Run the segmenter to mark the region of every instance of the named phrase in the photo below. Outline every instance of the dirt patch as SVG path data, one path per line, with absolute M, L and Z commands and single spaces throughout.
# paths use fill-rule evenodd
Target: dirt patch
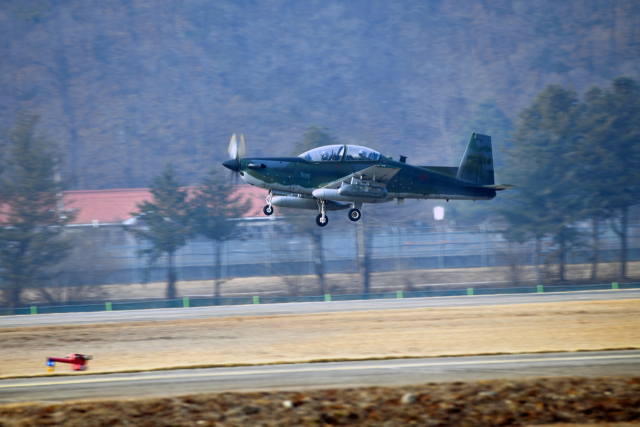
M 449 308 L 431 308 L 339 313 L 243 317 L 51 327 L 0 328 L 0 357 L 3 361 L 1 376 L 45 374 L 45 359 L 49 356 L 61 357 L 69 353 L 91 354 L 95 357 L 89 364 L 91 373 L 184 367 L 328 360 L 456 355 L 640 348 L 640 300 L 622 300 Z M 58 364 L 56 372 L 68 372 L 67 366 Z
M 613 378 L 587 379 L 555 378 L 511 381 L 458 382 L 399 387 L 380 387 L 292 392 L 202 394 L 172 398 L 78 402 L 59 404 L 13 404 L 0 406 L 0 425 L 8 427 L 53 425 L 64 426 L 110 426 L 115 425 L 178 426 L 314 426 L 321 425 L 394 426 L 402 425 L 431 426 L 482 426 L 533 425 L 563 423 L 617 426 L 640 419 L 640 378 Z

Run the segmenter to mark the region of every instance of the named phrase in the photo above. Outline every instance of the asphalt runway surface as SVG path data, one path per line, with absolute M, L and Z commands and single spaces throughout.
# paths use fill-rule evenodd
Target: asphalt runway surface
M 128 310 L 105 312 L 46 314 L 14 316 L 0 316 L 0 328 L 34 326 L 32 327 L 102 323 L 112 323 L 193 319 L 218 317 L 257 316 L 322 313 L 423 308 L 434 307 L 456 307 L 525 304 L 531 303 L 636 299 L 640 298 L 640 288 L 630 290 L 590 291 L 532 294 L 516 294 L 472 296 L 437 297 L 394 299 L 383 299 L 348 301 L 318 302 L 203 307 L 191 308 Z
M 435 358 L 280 365 L 161 371 L 137 373 L 8 379 L 0 381 L 0 403 L 31 401 L 62 402 L 66 400 L 184 395 L 204 392 L 294 390 L 313 388 L 336 388 L 368 386 L 393 386 L 433 382 L 568 376 L 587 377 L 618 376 L 640 376 L 640 350 L 623 351 L 534 354 Z

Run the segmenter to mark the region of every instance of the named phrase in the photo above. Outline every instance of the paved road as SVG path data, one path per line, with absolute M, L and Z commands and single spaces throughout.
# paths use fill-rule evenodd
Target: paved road
M 640 298 L 640 288 L 631 290 L 591 291 L 558 293 L 441 297 L 354 301 L 297 303 L 231 306 L 220 306 L 178 309 L 135 310 L 104 312 L 51 314 L 14 316 L 0 316 L 0 328 L 28 326 L 46 326 L 80 324 L 175 320 L 217 317 L 252 316 L 322 313 L 420 308 L 429 307 L 455 307 L 522 304 L 544 302 L 558 302 L 633 299 Z
M 614 352 L 595 352 L 435 358 L 353 362 L 302 364 L 164 371 L 138 373 L 0 380 L 0 403 L 27 401 L 60 401 L 76 399 L 119 397 L 126 396 L 162 396 L 206 392 L 261 390 L 297 390 L 305 388 L 352 387 L 356 386 L 417 384 L 438 381 L 478 380 L 512 378 L 568 376 L 592 377 L 597 376 L 640 376 L 640 351 L 618 351 Z

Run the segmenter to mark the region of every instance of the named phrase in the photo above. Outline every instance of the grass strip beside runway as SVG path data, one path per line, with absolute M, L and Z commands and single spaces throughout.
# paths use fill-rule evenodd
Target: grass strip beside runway
M 44 374 L 46 357 L 53 356 L 60 357 L 70 353 L 92 354 L 95 358 L 89 362 L 89 373 L 244 364 L 282 363 L 327 360 L 352 360 L 473 354 L 525 353 L 640 348 L 640 300 L 545 303 L 495 306 L 435 308 L 316 314 L 199 319 L 171 321 L 0 329 L 0 356 L 3 360 L 1 376 Z M 58 364 L 57 372 L 69 370 L 67 366 Z

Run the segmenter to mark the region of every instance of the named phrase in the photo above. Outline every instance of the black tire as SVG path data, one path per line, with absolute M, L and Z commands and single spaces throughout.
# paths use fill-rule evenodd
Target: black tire
M 329 220 L 328 219 L 328 218 L 325 213 L 325 222 L 323 223 L 321 222 L 322 214 L 318 214 L 316 218 L 316 224 L 321 227 L 323 227 L 327 225 Z
M 355 222 L 361 219 L 361 212 L 357 209 L 350 209 L 348 213 L 348 217 L 350 220 Z
M 274 212 L 274 210 L 272 206 L 266 205 L 263 209 L 263 213 L 268 216 L 272 215 Z

